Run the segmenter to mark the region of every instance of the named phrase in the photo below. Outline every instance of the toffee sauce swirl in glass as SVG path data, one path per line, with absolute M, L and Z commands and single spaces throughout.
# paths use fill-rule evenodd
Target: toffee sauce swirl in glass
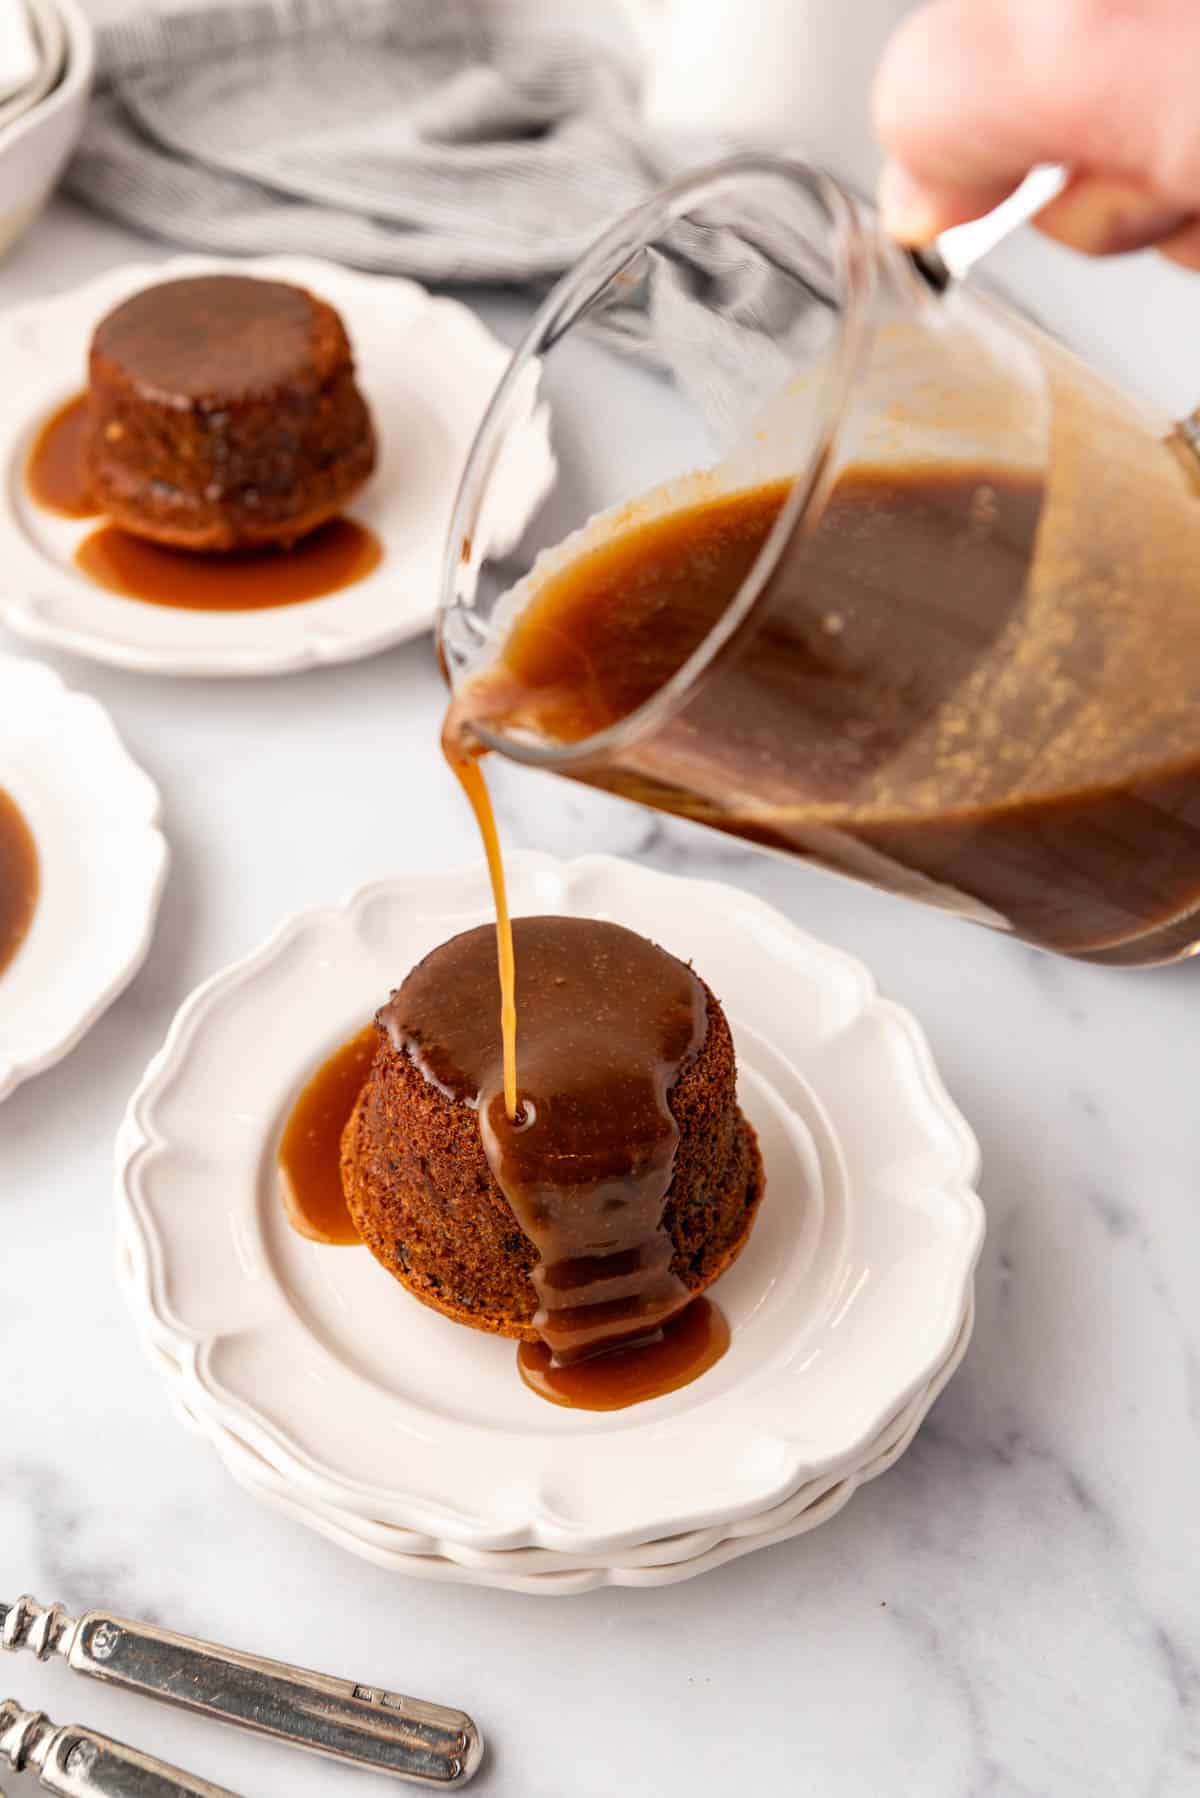
M 964 286 L 936 296 L 831 178 L 795 162 L 747 156 L 680 181 L 612 228 L 544 303 L 484 419 L 460 490 L 447 551 L 438 637 L 458 741 L 611 790 L 1080 957 L 1136 965 L 1177 958 L 1200 944 L 1200 502 L 1186 435 L 1147 418 L 1060 347 Z M 557 474 L 524 532 L 510 529 L 524 433 L 548 430 Z

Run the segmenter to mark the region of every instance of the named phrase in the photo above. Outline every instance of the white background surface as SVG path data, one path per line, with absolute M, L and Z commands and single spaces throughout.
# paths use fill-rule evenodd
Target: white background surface
M 469 817 L 433 753 L 442 695 L 427 639 L 361 666 L 277 681 L 160 683 L 61 660 L 62 672 L 108 704 L 130 749 L 161 785 L 173 863 L 155 945 L 132 988 L 66 1062 L 0 1107 L 0 1593 L 99 1605 L 470 1709 L 489 1736 L 492 1758 L 474 1790 L 507 1798 L 658 1798 L 775 1790 L 811 1797 L 1189 1798 L 1200 1790 L 1200 1144 L 1196 1097 L 1200 966 L 1137 975 L 1080 967 L 509 768 L 496 779 L 506 840 L 568 853 L 598 847 L 744 883 L 816 932 L 857 952 L 926 1025 L 947 1082 L 982 1138 L 990 1234 L 980 1273 L 978 1330 L 966 1364 L 905 1460 L 820 1532 L 674 1589 L 549 1601 L 426 1586 L 382 1574 L 254 1506 L 168 1413 L 161 1383 L 141 1358 L 112 1279 L 111 1145 L 124 1103 L 180 1000 L 197 980 L 258 943 L 286 912 L 338 898 L 366 879 L 475 858 Z M 1200 281 L 1140 259 L 1100 271 L 1030 242 L 1004 252 L 1006 271 L 1048 320 L 1154 402 L 1183 408 L 1200 395 Z M 376 1790 L 355 1775 L 105 1692 L 24 1657 L 0 1663 L 0 1694 L 115 1732 L 245 1794 L 313 1798 Z M 59 289 L 148 246 L 59 202 L 0 270 L 0 304 Z M 518 302 L 487 300 L 479 308 L 510 339 L 524 315 Z

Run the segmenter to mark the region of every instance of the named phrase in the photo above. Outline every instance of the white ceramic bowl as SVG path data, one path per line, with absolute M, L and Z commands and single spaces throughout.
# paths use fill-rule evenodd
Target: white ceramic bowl
M 26 17 L 33 37 L 37 62 L 33 74 L 0 104 L 0 130 L 5 130 L 42 101 L 59 81 L 65 70 L 67 51 L 66 27 L 52 0 L 6 0 L 9 6 L 26 7 Z
M 48 0 L 66 31 L 66 54 L 63 78 L 44 99 L 0 131 L 0 254 L 4 254 L 31 223 L 45 203 L 81 133 L 93 77 L 94 62 L 92 26 L 76 0 Z
M 484 870 L 409 877 L 364 889 L 346 906 L 295 917 L 255 955 L 204 984 L 184 1006 L 131 1103 L 118 1148 L 118 1200 L 131 1266 L 129 1292 L 140 1333 L 178 1369 L 177 1393 L 200 1422 L 236 1437 L 272 1468 L 315 1516 L 331 1512 L 423 1537 L 433 1551 L 538 1548 L 587 1558 L 686 1531 L 729 1527 L 791 1497 L 804 1482 L 855 1473 L 884 1427 L 946 1364 L 962 1326 L 983 1231 L 974 1138 L 944 1091 L 916 1021 L 878 994 L 866 970 L 744 893 L 595 856 L 567 864 L 523 853 L 508 861 L 513 912 L 609 917 L 641 931 L 697 966 L 725 1003 L 739 1054 L 739 1094 L 761 1140 L 769 1188 L 749 1244 L 718 1289 L 734 1338 L 726 1358 L 692 1386 L 624 1412 L 587 1414 L 544 1405 L 518 1381 L 512 1344 L 459 1327 L 413 1301 L 363 1249 L 321 1249 L 288 1229 L 278 1197 L 274 1150 L 291 1102 L 317 1060 L 359 1027 L 413 963 L 443 939 L 491 915 Z

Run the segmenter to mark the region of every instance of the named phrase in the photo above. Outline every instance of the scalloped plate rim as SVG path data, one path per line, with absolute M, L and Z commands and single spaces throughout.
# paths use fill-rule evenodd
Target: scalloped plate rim
M 641 1569 L 668 1568 L 702 1558 L 726 1541 L 773 1537 L 823 1501 L 833 1488 L 863 1477 L 866 1469 L 900 1442 L 907 1448 L 931 1406 L 966 1353 L 974 1328 L 974 1291 L 969 1289 L 950 1354 L 923 1386 L 896 1409 L 854 1463 L 805 1482 L 779 1504 L 765 1506 L 748 1517 L 627 1546 L 631 1548 L 671 1548 L 661 1559 L 640 1564 Z M 384 1552 L 421 1559 L 434 1555 L 472 1570 L 535 1573 L 518 1557 L 529 1551 L 515 1550 L 491 1551 L 431 1538 L 431 1549 L 390 1548 L 385 1540 L 391 1530 L 345 1512 L 345 1536 L 370 1546 L 374 1535 Z M 328 1507 L 317 1507 L 287 1485 L 286 1477 L 269 1468 L 273 1481 L 256 1476 L 250 1461 L 262 1459 L 225 1426 L 192 1418 L 196 1428 L 211 1439 L 228 1467 L 239 1457 L 249 1477 L 238 1483 L 266 1494 L 272 1490 L 289 1497 L 294 1505 L 338 1527 L 337 1513 Z M 626 1570 L 640 1566 L 622 1559 L 625 1548 L 598 1559 L 557 1550 L 535 1551 L 551 1562 L 561 1559 L 566 1565 L 541 1569 L 546 1572 L 591 1571 L 595 1566 Z M 712 1537 L 710 1542 L 685 1547 L 688 1537 Z M 228 1442 L 228 1450 L 221 1449 L 218 1435 Z M 186 1410 L 186 1397 L 177 1401 Z
M 117 1193 L 137 1224 L 132 1281 L 152 1339 L 169 1348 L 196 1405 L 237 1419 L 236 1432 L 299 1485 L 338 1507 L 382 1517 L 433 1536 L 453 1535 L 480 1548 L 610 1549 L 645 1537 L 645 1529 L 634 1520 L 586 1531 L 542 1502 L 531 1502 L 519 1523 L 503 1523 L 392 1488 L 376 1488 L 322 1468 L 277 1425 L 254 1413 L 251 1401 L 214 1389 L 206 1361 L 219 1332 L 205 1339 L 171 1314 L 162 1292 L 162 1259 L 140 1186 L 149 1151 L 165 1147 L 153 1128 L 152 1104 L 179 1066 L 193 1031 L 202 1027 L 206 1012 L 268 965 L 296 936 L 325 924 L 347 923 L 373 901 L 454 887 L 479 878 L 478 864 L 452 872 L 403 876 L 365 886 L 341 906 L 321 908 L 286 919 L 259 949 L 206 980 L 184 1003 L 130 1103 L 120 1141 Z M 546 855 L 513 855 L 512 870 L 553 876 L 564 884 L 593 875 L 633 874 L 644 881 L 701 893 L 727 915 L 740 914 L 782 932 L 852 982 L 858 1001 L 853 1017 L 876 1008 L 901 1030 L 923 1090 L 955 1146 L 955 1167 L 947 1167 L 937 1182 L 938 1194 L 964 1212 L 961 1277 L 936 1333 L 937 1348 L 900 1388 L 893 1388 L 875 1416 L 835 1456 L 808 1463 L 775 1431 L 787 1460 L 777 1476 L 749 1497 L 710 1494 L 672 1517 L 669 1530 L 656 1518 L 655 1535 L 735 1521 L 781 1500 L 798 1485 L 836 1462 L 851 1465 L 863 1442 L 872 1440 L 885 1416 L 910 1398 L 950 1351 L 983 1238 L 983 1207 L 969 1183 L 978 1169 L 978 1148 L 972 1133 L 945 1091 L 923 1032 L 905 1008 L 880 998 L 870 974 L 854 957 L 817 941 L 764 901 L 718 882 L 661 874 L 607 856 L 586 856 L 566 865 Z
M 69 686 L 57 670 L 37 658 L 0 652 L 0 679 L 7 665 L 34 671 L 59 708 L 87 717 L 104 738 L 123 779 L 138 787 L 143 801 L 131 823 L 141 827 L 150 850 L 151 866 L 143 900 L 143 917 L 140 931 L 120 965 L 112 971 L 104 985 L 95 992 L 70 1026 L 36 1051 L 0 1060 L 0 1103 L 25 1082 L 49 1070 L 73 1051 L 141 970 L 152 945 L 160 903 L 170 866 L 170 848 L 162 827 L 162 800 L 158 786 L 129 752 L 108 710 L 93 694 Z
M 501 1550 L 489 1562 L 461 1560 L 452 1552 L 390 1550 L 338 1527 L 336 1519 L 318 1514 L 284 1488 L 272 1488 L 257 1481 L 235 1448 L 232 1456 L 222 1448 L 223 1425 L 198 1419 L 180 1398 L 174 1404 L 184 1424 L 210 1444 L 241 1491 L 369 1564 L 404 1577 L 512 1591 L 539 1597 L 570 1597 L 602 1589 L 649 1589 L 682 1583 L 762 1548 L 772 1547 L 810 1532 L 836 1517 L 860 1488 L 888 1471 L 909 1449 L 934 1404 L 964 1358 L 973 1335 L 976 1303 L 971 1289 L 958 1338 L 948 1358 L 921 1393 L 902 1409 L 909 1414 L 898 1437 L 802 1506 L 794 1518 L 761 1531 L 746 1529 L 726 1535 L 702 1551 L 667 1562 L 635 1565 L 617 1562 L 571 1566 L 539 1572 L 505 1569 Z M 162 1355 L 143 1339 L 147 1353 L 158 1365 Z

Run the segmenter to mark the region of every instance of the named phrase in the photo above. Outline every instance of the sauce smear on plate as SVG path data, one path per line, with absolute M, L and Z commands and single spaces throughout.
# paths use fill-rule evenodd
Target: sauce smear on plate
M 84 469 L 83 450 L 87 424 L 88 396 L 82 392 L 64 404 L 45 423 L 37 436 L 26 467 L 26 486 L 33 501 L 44 509 L 69 518 L 93 517 L 100 511 L 89 491 Z
M 321 1066 L 304 1087 L 287 1119 L 278 1154 L 283 1200 L 290 1223 L 301 1235 L 320 1243 L 343 1246 L 357 1244 L 360 1238 L 345 1202 L 340 1169 L 340 1138 L 368 1075 L 379 1037 L 371 1024 L 340 1046 Z
M 39 867 L 37 851 L 32 833 L 20 809 L 8 793 L 0 787 L 0 973 L 12 961 L 27 933 L 35 911 L 39 887 Z

